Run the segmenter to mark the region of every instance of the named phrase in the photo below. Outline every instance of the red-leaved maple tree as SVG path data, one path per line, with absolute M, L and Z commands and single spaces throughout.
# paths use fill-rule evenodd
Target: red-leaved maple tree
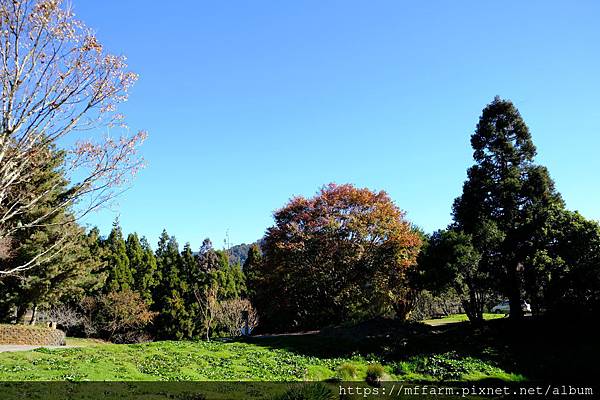
M 256 304 L 264 325 L 277 329 L 314 328 L 338 322 L 368 318 L 390 312 L 398 302 L 404 302 L 406 271 L 415 264 L 421 241 L 418 234 L 386 193 L 356 188 L 349 184 L 342 185 L 328 184 L 314 198 L 295 197 L 283 208 L 274 213 L 275 225 L 268 229 L 262 245 L 264 256 L 259 266 L 253 266 L 255 277 L 252 282 Z

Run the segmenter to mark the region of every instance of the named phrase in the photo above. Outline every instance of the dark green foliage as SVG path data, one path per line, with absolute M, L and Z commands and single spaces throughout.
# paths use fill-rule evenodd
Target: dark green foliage
M 143 265 L 143 250 L 139 238 L 136 233 L 132 233 L 127 236 L 125 243 L 126 253 L 128 260 L 130 271 L 131 269 L 133 284 L 133 288 L 137 290 L 137 283 L 142 281 L 141 276 L 138 274 L 144 270 Z
M 258 281 L 260 278 L 260 266 L 262 262 L 262 254 L 258 245 L 254 244 L 249 248 L 246 259 L 243 265 L 243 270 L 246 280 L 246 289 L 249 297 L 252 298 L 256 293 L 254 288 L 260 285 Z
M 60 167 L 64 161 L 64 153 L 49 146 L 37 155 L 39 164 L 30 181 L 24 183 L 26 191 L 32 196 L 38 196 L 45 192 L 44 201 L 36 203 L 22 218 L 25 225 L 44 217 L 45 223 L 19 230 L 11 237 L 13 251 L 6 258 L 0 259 L 0 263 L 9 267 L 29 264 L 29 268 L 17 276 L 4 277 L 0 285 L 0 311 L 2 319 L 7 320 L 12 308 L 17 307 L 17 320 L 21 318 L 28 308 L 32 308 L 34 312 L 31 322 L 35 322 L 35 311 L 39 308 L 45 308 L 65 297 L 74 297 L 80 295 L 85 284 L 90 281 L 91 274 L 101 265 L 92 251 L 90 240 L 82 228 L 78 226 L 68 208 L 60 207 L 68 195 L 68 181 Z
M 188 290 L 182 274 L 182 261 L 177 241 L 174 237 L 170 237 L 165 229 L 160 236 L 156 253 L 157 267 L 159 279 L 158 284 L 154 292 L 154 304 L 153 309 L 159 313 L 155 322 L 156 334 L 161 338 L 174 338 L 178 339 L 191 337 L 194 331 L 195 321 L 188 308 L 187 296 Z
M 592 314 L 600 309 L 600 225 L 596 222 L 587 220 L 578 213 L 556 208 L 551 213 L 539 235 L 535 236 L 529 243 L 531 250 L 524 264 L 525 289 L 531 300 L 534 313 L 549 310 L 567 313 L 572 316 L 585 313 Z
M 210 241 L 206 238 L 197 257 L 195 256 L 189 244 L 184 245 L 184 250 L 180 253 L 175 239 L 165 232 L 161 235 L 156 253 L 156 257 L 158 269 L 158 284 L 154 291 L 154 304 L 153 309 L 159 313 L 154 324 L 158 336 L 162 338 L 189 338 L 202 335 L 205 327 L 204 315 L 201 311 L 198 296 L 202 297 L 208 287 L 218 287 L 218 301 L 240 297 L 245 292 L 244 277 L 239 264 L 230 265 L 226 251 L 214 250 Z
M 472 236 L 474 246 L 481 255 L 481 270 L 489 273 L 499 291 L 510 299 L 512 317 L 517 318 L 521 316 L 522 280 L 523 265 L 531 250 L 525 245 L 529 239 L 539 234 L 538 228 L 544 224 L 548 208 L 554 206 L 562 207 L 562 200 L 545 168 L 534 164 L 535 149 L 529 131 L 517 109 L 511 102 L 497 97 L 483 111 L 475 132 L 471 138 L 475 163 L 468 171 L 468 178 L 463 187 L 463 194 L 455 200 L 453 210 L 455 228 Z
M 126 243 L 127 254 L 134 281 L 133 287 L 149 305 L 152 301 L 152 291 L 156 284 L 156 278 L 157 270 L 156 259 L 150 246 L 145 237 L 140 240 L 137 234 L 133 233 L 128 235 Z
M 205 238 L 198 254 L 196 262 L 198 270 L 194 282 L 198 283 L 195 287 L 202 292 L 205 285 L 216 284 L 219 289 L 218 295 L 220 300 L 235 298 L 245 295 L 245 278 L 239 263 L 231 263 L 229 257 L 228 252 L 214 249 L 210 240 Z
M 424 287 L 439 295 L 451 290 L 460 297 L 465 312 L 471 321 L 483 322 L 483 312 L 489 290 L 490 281 L 488 275 L 481 271 L 480 266 L 481 255 L 476 249 L 473 243 L 472 236 L 461 231 L 447 230 L 445 231 L 438 231 L 432 234 L 418 259 L 420 276 Z
M 81 287 L 83 292 L 82 295 L 96 295 L 103 291 L 105 287 L 108 274 L 106 266 L 106 259 L 105 254 L 107 251 L 103 244 L 103 240 L 97 227 L 93 227 L 88 233 L 86 239 L 86 245 L 97 266 L 91 272 L 86 278 Z
M 245 295 L 246 290 L 245 285 L 245 278 L 239 263 L 231 264 L 229 260 L 228 253 L 225 251 L 216 251 L 219 258 L 219 266 L 217 270 L 212 272 L 211 274 L 216 281 L 219 287 L 219 299 L 226 299 L 237 298 Z
M 108 275 L 106 285 L 106 292 L 119 291 L 133 288 L 134 279 L 128 256 L 126 244 L 118 220 L 115 220 L 110 234 L 104 243 L 106 251 L 105 255 L 106 259 Z
M 192 319 L 191 323 L 193 324 L 192 335 L 198 335 L 202 330 L 202 321 L 199 317 L 199 306 L 195 296 L 199 288 L 203 288 L 207 283 L 208 278 L 207 274 L 201 271 L 199 265 L 197 258 L 194 254 L 189 243 L 186 243 L 181 254 L 181 276 L 185 283 L 185 291 L 182 295 L 185 301 L 188 314 Z

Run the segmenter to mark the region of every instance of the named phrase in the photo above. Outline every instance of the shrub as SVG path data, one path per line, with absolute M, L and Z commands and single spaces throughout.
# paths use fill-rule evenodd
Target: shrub
M 370 385 L 376 386 L 380 385 L 380 383 L 385 373 L 384 370 L 383 366 L 380 364 L 376 363 L 374 364 L 370 364 L 367 369 L 367 374 L 366 379 L 367 383 L 372 384 Z
M 342 363 L 337 369 L 338 376 L 343 380 L 351 380 L 355 378 L 356 378 L 357 373 L 357 369 L 355 365 L 348 363 Z
M 137 343 L 139 340 L 133 340 L 147 325 L 151 323 L 156 313 L 150 311 L 146 302 L 141 298 L 140 294 L 127 289 L 119 292 L 111 292 L 96 298 L 87 297 L 81 304 L 86 311 L 86 318 L 85 327 L 86 333 L 91 334 L 97 333 L 102 337 L 109 340 L 117 340 L 121 342 L 130 339 Z
M 397 375 L 403 375 L 407 373 L 408 372 L 406 367 L 404 363 L 403 362 L 399 362 L 395 364 L 393 368 L 393 373 Z
M 112 341 L 115 343 L 131 344 L 134 343 L 144 343 L 153 341 L 153 336 L 148 333 L 144 331 L 138 330 L 134 330 L 132 331 L 128 331 L 123 333 L 119 333 L 115 334 Z

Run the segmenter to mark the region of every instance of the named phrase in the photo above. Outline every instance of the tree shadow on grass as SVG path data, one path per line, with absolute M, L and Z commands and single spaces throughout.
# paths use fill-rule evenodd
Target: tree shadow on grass
M 267 335 L 247 339 L 253 344 L 275 349 L 282 349 L 302 355 L 322 358 L 347 357 L 357 354 L 367 356 L 372 354 L 382 358 L 387 362 L 402 361 L 417 357 L 428 357 L 452 352 L 456 357 L 473 357 L 496 365 L 505 371 L 522 375 L 529 379 L 537 381 L 572 383 L 596 382 L 600 352 L 597 330 L 591 325 L 583 322 L 549 319 L 527 318 L 521 322 L 502 319 L 487 321 L 480 325 L 463 322 L 434 326 L 416 323 L 405 323 L 383 319 L 373 320 L 350 327 L 333 327 L 314 333 L 287 335 Z

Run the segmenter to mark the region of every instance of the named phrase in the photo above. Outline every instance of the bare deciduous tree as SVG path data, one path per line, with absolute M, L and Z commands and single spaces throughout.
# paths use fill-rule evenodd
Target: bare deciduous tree
M 258 316 L 250 301 L 246 299 L 235 298 L 237 299 L 226 300 L 220 303 L 215 318 L 218 324 L 226 331 L 229 336 L 234 337 L 241 335 L 241 330 L 244 326 L 244 312 L 248 312 L 248 327 L 251 329 L 255 328 L 258 324 Z
M 77 310 L 69 306 L 61 304 L 49 310 L 47 318 L 58 326 L 63 327 L 67 332 L 70 328 L 78 326 L 83 324 L 84 320 L 84 316 L 80 314 Z
M 210 330 L 218 312 L 219 307 L 218 296 L 219 286 L 216 282 L 207 286 L 201 291 L 198 289 L 194 291 L 194 295 L 199 306 L 203 326 L 205 330 L 205 336 L 207 341 L 210 341 Z
M 0 0 L 0 242 L 4 242 L 20 229 L 42 225 L 55 213 L 67 207 L 76 206 L 75 219 L 108 202 L 144 163 L 136 154 L 137 147 L 146 137 L 145 132 L 117 137 L 112 137 L 108 134 L 118 128 L 127 131 L 122 115 L 117 112 L 117 105 L 127 100 L 128 90 L 137 79 L 137 74 L 127 71 L 126 58 L 107 53 L 89 28 L 75 18 L 71 10 L 59 0 Z M 24 222 L 22 216 L 45 199 L 54 188 L 48 188 L 38 193 L 22 189 L 45 158 L 39 155 L 55 144 L 67 154 L 63 169 L 72 184 L 60 201 L 45 214 L 31 221 Z M 4 267 L 0 264 L 0 277 L 24 271 L 61 249 L 59 241 L 24 265 Z

